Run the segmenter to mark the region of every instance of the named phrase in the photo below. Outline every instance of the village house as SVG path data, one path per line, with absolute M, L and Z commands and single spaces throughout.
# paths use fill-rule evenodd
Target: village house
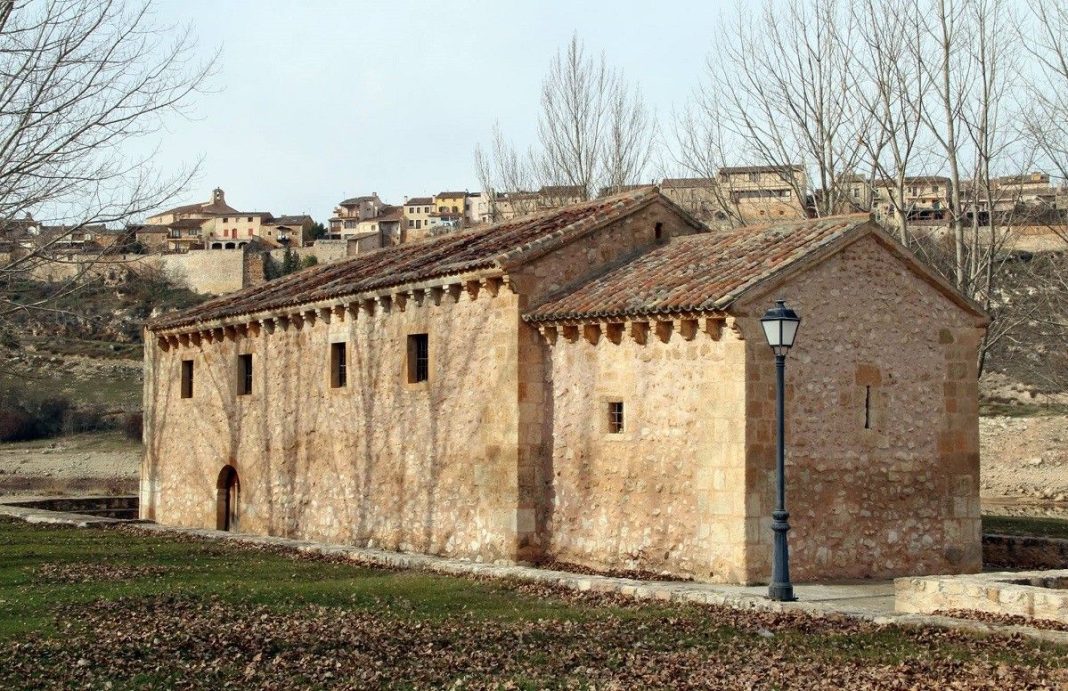
M 334 216 L 328 220 L 328 237 L 332 239 L 343 239 L 367 233 L 369 229 L 360 230 L 360 222 L 375 219 L 379 214 L 381 209 L 386 206 L 374 191 L 372 194 L 350 198 L 341 201 L 334 210 Z
M 787 369 L 787 481 L 795 581 L 978 571 L 981 566 L 976 355 L 988 318 L 865 216 L 831 217 L 712 232 L 652 187 L 505 222 L 378 250 L 310 269 L 151 321 L 145 335 L 145 422 L 140 507 L 142 517 L 171 525 L 243 531 L 489 561 L 559 560 L 599 569 L 640 569 L 712 582 L 759 583 L 770 577 L 775 445 L 775 366 L 758 318 L 779 297 L 803 317 Z
M 716 177 L 666 178 L 660 183 L 663 193 L 696 217 L 717 227 L 727 227 L 740 224 L 755 224 L 807 218 L 808 212 L 806 194 L 809 185 L 803 166 L 789 165 L 785 166 L 754 166 L 724 167 L 717 171 Z
M 302 215 L 275 217 L 269 212 L 257 211 L 238 211 L 226 203 L 224 190 L 215 188 L 209 201 L 180 206 L 150 216 L 135 231 L 138 240 L 147 248 L 157 249 L 163 239 L 161 251 L 182 252 L 199 249 L 241 249 L 255 240 L 266 247 L 302 247 L 305 243 L 305 237 L 314 223 L 310 216 Z M 167 230 L 165 239 L 160 238 L 162 228 Z
M 980 225 L 1004 223 L 1022 223 L 1040 221 L 1062 224 L 1065 220 L 1057 212 L 1057 188 L 1053 186 L 1049 175 L 1040 171 L 1023 174 L 993 177 L 987 185 L 975 180 L 961 180 L 961 193 L 962 217 L 969 225 L 976 216 Z M 840 177 L 838 183 L 842 188 L 845 199 L 844 209 L 871 211 L 879 221 L 890 221 L 897 217 L 897 207 L 903 210 L 910 221 L 939 226 L 949 223 L 952 187 L 950 178 L 943 176 L 908 176 L 904 178 L 904 195 L 900 204 L 893 203 L 898 197 L 896 180 L 888 179 L 869 180 L 856 174 L 847 174 Z
M 405 241 L 412 241 L 422 239 L 428 236 L 429 230 L 438 223 L 440 218 L 436 209 L 433 197 L 413 197 L 405 200 L 403 207 L 403 219 Z
M 490 221 L 490 213 L 485 196 L 479 192 L 468 192 L 464 201 L 464 226 L 470 227 L 486 223 Z
M 541 187 L 535 192 L 521 190 L 501 192 L 489 190 L 486 195 L 486 221 L 504 221 L 518 218 L 541 211 L 556 209 L 583 201 L 586 197 L 584 189 L 576 185 L 554 185 Z

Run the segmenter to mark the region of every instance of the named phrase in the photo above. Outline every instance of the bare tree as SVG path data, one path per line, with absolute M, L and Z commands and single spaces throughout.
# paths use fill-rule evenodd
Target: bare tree
M 693 199 L 681 201 L 688 211 L 700 220 L 733 226 L 746 225 L 746 219 L 741 212 L 729 178 L 719 180 L 719 170 L 736 163 L 737 150 L 724 122 L 725 116 L 719 100 L 713 92 L 701 90 L 687 107 L 673 118 L 672 139 L 669 153 L 671 160 L 661 167 L 680 170 L 703 181 Z
M 641 180 L 652 156 L 654 142 L 656 137 L 655 122 L 645 106 L 640 88 L 636 86 L 631 90 L 621 81 L 610 95 L 608 117 L 608 130 L 601 159 L 603 166 L 603 185 L 611 193 L 619 192 L 623 187 Z
M 10 229 L 13 220 L 31 213 L 40 221 L 60 224 L 65 230 L 23 250 L 22 254 L 0 269 L 0 318 L 17 310 L 47 309 L 48 299 L 29 305 L 14 302 L 3 287 L 44 261 L 62 261 L 56 250 L 73 234 L 91 224 L 122 224 L 172 199 L 192 177 L 192 169 L 162 176 L 152 164 L 153 150 L 139 156 L 170 115 L 183 113 L 210 73 L 215 59 L 198 60 L 191 33 L 153 25 L 148 2 L 132 4 L 118 0 L 45 0 L 17 5 L 11 0 L 0 3 L 0 217 Z M 84 272 L 76 272 L 73 278 L 55 288 L 57 296 L 75 289 Z
M 488 200 L 491 221 L 496 222 L 512 216 L 525 215 L 534 211 L 536 206 L 532 191 L 535 186 L 533 158 L 531 152 L 521 153 L 506 139 L 497 122 L 493 129 L 489 150 L 485 152 L 480 145 L 475 148 L 475 167 L 482 189 Z
M 860 0 L 851 7 L 857 25 L 862 53 L 856 63 L 857 82 L 854 88 L 860 109 L 864 111 L 871 130 L 860 138 L 875 176 L 882 179 L 880 187 L 889 189 L 888 199 L 899 240 L 909 244 L 909 217 L 912 209 L 906 202 L 906 186 L 909 174 L 923 151 L 923 103 L 930 88 L 930 80 L 922 68 L 925 48 L 920 23 L 922 14 L 917 0 Z
M 738 145 L 735 155 L 743 154 L 761 164 L 783 168 L 801 163 L 814 175 L 819 194 L 814 196 L 816 212 L 821 215 L 835 213 L 843 196 L 840 174 L 855 169 L 862 158 L 862 148 L 858 141 L 867 126 L 851 95 L 855 22 L 836 0 L 791 1 L 786 3 L 765 2 L 762 12 L 738 17 L 736 24 L 724 23 L 708 61 L 707 77 L 697 96 L 701 111 L 722 113 L 724 126 Z M 798 200 L 809 197 L 807 176 L 796 176 L 788 179 Z
M 1044 0 L 1031 0 L 1028 4 L 1032 21 L 1019 23 L 1021 27 L 1033 28 L 1033 32 L 1026 29 L 1016 37 L 1034 60 L 1035 72 L 1029 75 L 1029 100 L 1032 106 L 1025 121 L 1027 134 L 1048 164 L 1052 166 L 1062 183 L 1068 183 L 1068 5 Z
M 589 55 L 575 34 L 564 52 L 557 52 L 541 85 L 541 111 L 538 121 L 540 150 L 537 158 L 539 173 L 544 180 L 554 184 L 580 187 L 587 198 L 595 195 L 597 180 L 602 170 L 601 157 L 607 147 L 609 115 L 613 94 L 621 88 L 619 75 L 608 67 L 604 53 L 596 58 Z
M 969 0 L 935 0 L 928 9 L 934 27 L 928 33 L 935 47 L 932 57 L 925 67 L 932 84 L 931 108 L 924 110 L 929 131 L 940 146 L 949 175 L 950 186 L 948 204 L 949 221 L 954 244 L 955 262 L 953 277 L 958 288 L 965 290 L 967 278 L 967 262 L 961 187 L 962 183 L 961 164 L 962 148 L 959 131 L 971 75 L 970 62 L 966 56 L 967 33 L 963 25 Z
M 646 106 L 640 89 L 627 83 L 620 71 L 610 68 L 604 55 L 593 57 L 575 34 L 565 50 L 557 52 L 541 85 L 541 108 L 538 120 L 538 145 L 525 155 L 518 153 L 496 126 L 488 150 L 476 148 L 475 161 L 482 186 L 500 190 L 519 191 L 541 187 L 579 189 L 579 198 L 592 198 L 602 189 L 615 190 L 640 181 L 651 158 L 656 133 L 655 120 Z M 518 195 L 515 213 L 524 213 L 522 195 Z

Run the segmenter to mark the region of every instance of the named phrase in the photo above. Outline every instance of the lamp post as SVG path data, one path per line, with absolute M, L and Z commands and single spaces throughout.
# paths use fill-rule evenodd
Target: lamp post
M 769 586 L 769 598 L 776 601 L 795 601 L 789 574 L 789 552 L 788 547 L 789 515 L 785 507 L 785 465 L 784 461 L 785 415 L 784 407 L 785 391 L 785 361 L 787 353 L 793 345 L 800 319 L 796 313 L 785 305 L 785 300 L 776 300 L 776 306 L 769 309 L 760 320 L 769 345 L 775 355 L 777 380 L 776 411 L 777 422 L 776 507 L 772 514 L 773 521 L 771 527 L 774 533 L 772 580 Z

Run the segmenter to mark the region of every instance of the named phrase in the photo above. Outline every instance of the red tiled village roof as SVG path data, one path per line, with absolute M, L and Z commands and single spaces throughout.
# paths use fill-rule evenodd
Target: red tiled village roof
M 759 227 L 740 227 L 726 233 L 698 234 L 673 238 L 668 243 L 619 266 L 542 304 L 523 316 L 528 321 L 538 321 L 720 310 L 730 304 L 742 291 L 778 272 L 798 260 L 857 230 L 869 222 L 868 215 L 854 215 Z
M 361 254 L 341 261 L 307 269 L 273 281 L 219 297 L 187 310 L 153 320 L 147 325 L 152 329 L 170 329 L 257 312 L 299 305 L 452 275 L 490 269 L 504 270 L 572 241 L 605 224 L 627 215 L 659 199 L 670 204 L 653 186 L 642 189 L 537 214 L 474 230 L 459 232 Z

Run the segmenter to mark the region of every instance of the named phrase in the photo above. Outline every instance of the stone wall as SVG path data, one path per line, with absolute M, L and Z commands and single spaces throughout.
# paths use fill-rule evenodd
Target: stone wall
M 1047 570 L 986 573 L 960 576 L 935 576 L 920 578 L 900 578 L 895 581 L 895 611 L 901 613 L 933 614 L 939 612 L 967 610 L 1068 624 L 1068 570 Z
M 317 239 L 313 245 L 291 248 L 296 256 L 302 259 L 309 256 L 314 256 L 319 264 L 330 263 L 344 259 L 352 253 L 350 248 L 351 240 L 337 240 Z M 280 262 L 284 259 L 286 248 L 270 250 L 270 255 L 275 262 Z
M 729 330 L 702 328 L 704 321 L 683 327 L 657 323 L 629 325 L 616 335 L 593 326 L 564 328 L 551 349 L 553 437 L 552 449 L 553 503 L 549 522 L 550 552 L 560 560 L 603 568 L 625 568 L 661 572 L 708 581 L 735 582 L 744 579 L 745 377 L 745 345 Z M 620 434 L 609 431 L 609 402 L 624 403 L 624 430 Z
M 526 558 L 535 558 L 544 553 L 551 553 L 562 544 L 554 543 L 553 533 L 558 520 L 559 482 L 569 483 L 575 478 L 558 475 L 557 456 L 554 446 L 554 435 L 559 421 L 555 408 L 559 391 L 554 372 L 553 349 L 532 327 L 524 323 L 520 329 L 519 345 L 520 477 L 521 516 L 532 523 L 534 530 L 520 552 Z M 587 236 L 569 245 L 559 247 L 511 272 L 509 277 L 520 293 L 520 312 L 532 308 L 551 295 L 629 258 L 655 244 L 658 224 L 663 242 L 671 237 L 696 232 L 676 212 L 664 204 L 657 202 L 620 221 L 592 230 Z M 600 564 L 614 563 L 620 553 L 619 545 L 607 545 L 598 553 L 579 555 L 569 548 L 558 556 Z M 595 467 L 601 458 L 586 458 L 575 461 Z M 581 490 L 596 493 L 601 489 L 588 487 Z M 649 543 L 648 548 L 655 552 L 660 545 Z M 596 408 L 583 413 L 596 415 Z M 573 430 L 581 435 L 587 430 Z
M 987 534 L 983 536 L 983 561 L 986 566 L 1009 568 L 1050 569 L 1068 569 L 1068 540 L 1037 537 Z
M 257 283 L 256 261 L 260 262 L 257 280 L 262 281 L 262 261 L 258 252 L 234 250 L 197 250 L 181 254 L 136 255 L 132 254 L 108 255 L 74 255 L 61 262 L 40 261 L 33 267 L 31 275 L 35 280 L 56 282 L 68 280 L 82 274 L 107 278 L 124 275 L 128 271 L 136 272 L 143 269 L 162 270 L 171 280 L 196 292 L 217 295 L 235 291 Z
M 774 497 L 774 366 L 756 319 L 780 292 L 805 320 L 788 366 L 789 476 L 794 576 L 798 581 L 974 570 L 980 566 L 976 352 L 982 321 L 950 301 L 870 236 L 730 309 L 735 316 L 533 327 L 519 317 L 543 299 L 650 248 L 662 236 L 695 232 L 669 208 L 658 203 L 508 271 L 445 279 L 395 295 L 346 301 L 320 309 L 294 308 L 244 325 L 214 325 L 164 341 L 146 337 L 145 418 L 146 453 L 142 475 L 142 515 L 166 524 L 213 528 L 217 523 L 218 480 L 227 465 L 240 475 L 240 531 L 488 560 L 536 559 L 545 556 L 601 568 L 634 568 L 714 581 L 761 582 L 770 577 L 770 514 Z M 430 382 L 411 384 L 407 380 L 408 335 L 430 335 Z M 343 389 L 330 387 L 330 344 L 347 343 L 348 383 Z M 251 395 L 237 396 L 238 355 L 252 354 L 254 374 Z M 194 361 L 194 396 L 180 398 L 181 361 Z M 624 405 L 624 430 L 607 429 L 610 402 Z
M 505 286 L 468 293 L 459 283 L 438 289 L 441 304 L 435 304 L 428 289 L 423 303 L 364 313 L 314 321 L 250 335 L 235 330 L 224 338 L 196 338 L 165 350 L 154 338 L 146 348 L 146 456 L 142 492 L 143 514 L 165 523 L 199 527 L 215 527 L 217 480 L 224 465 L 236 467 L 240 480 L 241 530 L 482 559 L 536 558 L 547 549 L 552 510 L 551 395 L 547 344 L 518 316 L 529 295 L 543 296 L 563 282 L 583 279 L 653 243 L 658 222 L 662 233 L 694 232 L 673 211 L 659 204 L 623 221 L 597 230 L 584 240 L 558 250 L 506 277 Z M 430 384 L 410 385 L 404 379 L 408 333 L 430 334 L 432 370 Z M 330 342 L 348 343 L 350 380 L 346 389 L 331 389 L 327 383 Z M 237 354 L 253 354 L 255 389 L 250 396 L 236 396 Z M 193 399 L 180 399 L 180 361 L 192 358 L 196 372 Z
M 490 560 L 514 558 L 517 541 L 517 298 L 505 287 L 496 293 L 445 292 L 437 305 L 431 296 L 386 310 L 382 305 L 332 317 L 277 326 L 271 334 L 266 326 L 216 340 L 199 339 L 164 350 L 153 338 L 146 346 L 146 453 L 143 470 L 142 515 L 170 525 L 216 528 L 217 478 L 228 463 L 239 472 L 242 531 Z M 429 333 L 431 370 L 428 383 L 407 383 L 407 335 Z M 345 388 L 330 387 L 330 343 L 347 342 L 348 382 Z M 252 353 L 254 373 L 252 394 L 236 396 L 237 355 Z M 180 362 L 194 360 L 193 398 L 180 399 Z
M 787 359 L 787 476 L 792 576 L 798 580 L 971 572 L 981 568 L 976 352 L 982 331 L 979 322 L 914 273 L 870 236 L 738 307 L 747 316 L 739 322 L 747 344 L 747 444 L 750 464 L 747 480 L 748 581 L 769 580 L 772 536 L 769 518 L 774 505 L 775 413 L 775 365 L 757 319 L 781 295 L 803 318 L 797 340 Z
M 259 252 L 234 250 L 198 250 L 186 253 L 161 255 L 155 257 L 168 275 L 178 282 L 199 293 L 218 295 L 239 290 L 255 283 L 247 280 L 248 267 L 246 257 L 261 263 Z M 260 278 L 262 281 L 262 264 L 260 264 Z

